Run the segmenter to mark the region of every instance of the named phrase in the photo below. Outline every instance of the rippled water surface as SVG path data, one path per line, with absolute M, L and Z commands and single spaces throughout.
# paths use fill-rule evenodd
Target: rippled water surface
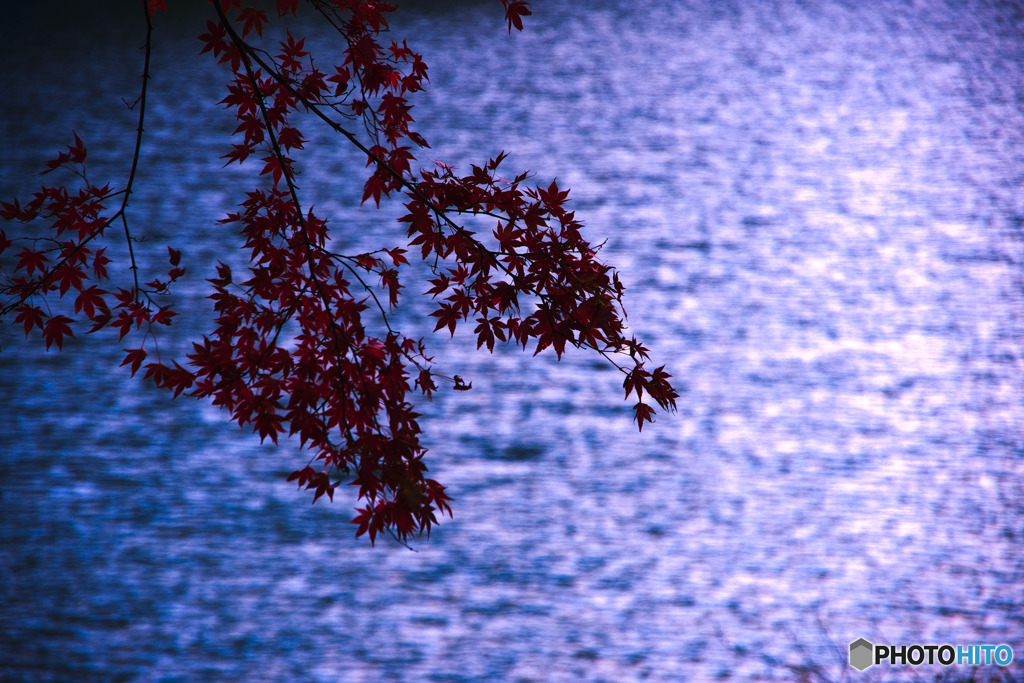
M 128 380 L 115 345 L 83 338 L 64 354 L 46 354 L 8 335 L 0 358 L 0 675 L 11 678 L 415 680 L 658 680 L 843 678 L 848 642 L 1009 643 L 1024 661 L 1024 231 L 1024 12 L 1016 3 L 896 2 L 655 3 L 607 0 L 572 9 L 569 3 L 536 3 L 525 33 L 506 36 L 497 3 L 406 3 L 393 24 L 431 64 L 431 87 L 413 111 L 437 158 L 465 168 L 507 149 L 510 176 L 526 167 L 573 188 L 574 207 L 629 285 L 630 324 L 678 380 L 682 410 L 636 435 L 617 374 L 581 353 L 559 362 L 500 348 L 492 357 L 474 353 L 471 337 L 430 341 L 440 363 L 474 382 L 473 392 L 444 394 L 423 406 L 434 471 L 456 497 L 456 514 L 416 551 L 352 540 L 350 499 L 311 507 L 283 477 L 298 466 L 297 446 L 262 447 L 205 404 L 177 401 Z M 117 179 L 134 123 L 118 98 L 134 98 L 142 38 L 132 20 L 99 16 L 54 24 L 25 11 L 5 37 L 0 127 L 2 199 L 35 187 L 31 172 L 76 129 L 89 143 L 93 173 Z M 185 246 L 195 300 L 181 327 L 195 330 L 207 314 L 201 288 L 209 263 L 233 253 L 237 240 L 214 222 L 252 185 L 246 170 L 217 172 L 231 121 L 215 107 L 222 78 L 194 56 L 203 18 L 167 17 L 159 27 L 146 171 L 133 209 L 148 240 Z M 358 157 L 310 128 L 317 156 L 305 165 L 304 188 L 347 245 L 392 246 L 401 235 L 389 215 L 359 208 Z M 429 333 L 425 304 L 411 302 L 400 316 L 405 330 Z M 881 668 L 865 680 L 911 677 L 907 670 Z M 185 334 L 160 340 L 166 354 L 184 349 Z

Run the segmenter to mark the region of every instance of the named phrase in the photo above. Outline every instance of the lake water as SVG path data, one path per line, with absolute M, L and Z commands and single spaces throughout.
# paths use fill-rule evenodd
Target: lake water
M 455 517 L 409 550 L 352 539 L 350 498 L 314 505 L 283 478 L 304 461 L 296 445 L 262 446 L 207 405 L 169 397 L 127 377 L 117 345 L 85 337 L 56 355 L 23 343 L 12 327 L 0 355 L 0 678 L 15 680 L 744 680 L 845 680 L 848 643 L 1008 643 L 1015 649 L 1014 676 L 1024 673 L 1024 72 L 1024 9 L 1004 2 L 651 2 L 535 3 L 525 32 L 508 38 L 497 2 L 405 3 L 393 25 L 430 64 L 431 87 L 412 112 L 438 159 L 465 168 L 509 149 L 508 175 L 527 168 L 573 189 L 573 206 L 627 282 L 630 325 L 678 380 L 681 411 L 636 434 L 617 374 L 584 353 L 557 362 L 507 349 L 477 354 L 471 337 L 431 338 L 426 303 L 410 301 L 399 317 L 404 331 L 426 335 L 440 366 L 473 381 L 473 392 L 446 392 L 422 405 L 432 471 L 455 496 Z M 134 120 L 118 98 L 133 99 L 141 67 L 136 3 L 106 2 L 69 15 L 22 8 L 3 31 L 0 199 L 35 188 L 31 174 L 77 130 L 89 145 L 93 178 L 123 179 Z M 199 6 L 158 20 L 154 90 L 134 221 L 162 259 L 166 242 L 185 249 L 187 310 L 179 331 L 159 340 L 163 354 L 179 353 L 209 312 L 201 289 L 211 262 L 232 255 L 239 241 L 214 221 L 241 199 L 253 169 L 218 171 L 232 121 L 217 107 L 223 78 L 195 55 L 205 23 Z M 341 142 L 313 129 L 302 187 L 347 246 L 393 246 L 401 241 L 394 214 L 359 207 L 361 162 Z M 875 667 L 855 680 L 925 679 L 948 670 Z

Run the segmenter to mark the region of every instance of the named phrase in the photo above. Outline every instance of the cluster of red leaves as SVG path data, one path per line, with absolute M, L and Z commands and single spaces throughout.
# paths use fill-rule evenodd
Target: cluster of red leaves
M 168 274 L 168 281 L 154 280 L 142 288 L 137 285 L 112 291 L 102 288 L 102 282 L 109 280 L 107 246 L 93 248 L 103 242 L 110 225 L 125 212 L 123 206 L 111 215 L 104 216 L 109 201 L 124 192 L 113 192 L 108 185 L 98 187 L 89 183 L 84 171 L 86 148 L 81 138 L 75 133 L 73 146 L 46 163 L 45 175 L 60 168 L 70 169 L 82 180 L 76 193 L 63 186 L 43 186 L 24 207 L 16 198 L 13 202 L 0 202 L 0 218 L 7 222 L 18 222 L 44 228 L 13 239 L 0 229 L 0 256 L 19 243 L 22 248 L 14 255 L 17 261 L 12 268 L 0 270 L 0 295 L 4 296 L 0 317 L 15 313 L 14 323 L 23 325 L 26 337 L 35 330 L 40 333 L 48 349 L 53 345 L 62 350 L 65 337 L 74 337 L 72 324 L 85 320 L 91 323 L 90 334 L 111 325 L 119 330 L 122 339 L 131 331 L 158 324 L 169 325 L 176 313 L 167 306 L 156 306 L 151 295 L 166 291 L 169 284 L 185 274 L 174 257 L 180 258 L 180 252 L 168 249 L 173 262 Z M 54 310 L 48 299 L 55 292 L 59 300 L 70 294 L 74 295 L 73 317 Z
M 310 113 L 362 150 L 370 167 L 362 198 L 377 203 L 399 191 L 405 196 L 407 242 L 432 269 L 429 293 L 436 301 L 436 332 L 474 320 L 478 346 L 492 350 L 497 340 L 562 355 L 568 345 L 593 349 L 622 369 L 626 396 L 636 393 L 635 418 L 640 429 L 654 414 L 643 393 L 664 409 L 674 409 L 677 396 L 663 367 L 647 371 L 648 350 L 626 335 L 620 279 L 581 235 L 582 225 L 566 207 L 568 193 L 556 185 L 527 187 L 525 173 L 508 182 L 496 176 L 504 154 L 462 177 L 446 166 L 413 172 L 414 148 L 428 145 L 412 128 L 408 95 L 424 88 L 428 67 L 405 43 L 380 44 L 391 6 L 366 0 L 307 0 L 336 29 L 345 48 L 343 61 L 328 74 L 319 70 L 302 40 L 287 32 L 274 52 L 258 46 L 271 19 L 252 2 L 217 0 L 202 46 L 232 72 L 223 104 L 235 112 L 239 139 L 224 156 L 229 164 L 259 158 L 266 181 L 221 222 L 236 225 L 252 258 L 249 271 L 240 283 L 222 262 L 211 282 L 216 314 L 214 331 L 195 342 L 186 367 L 148 360 L 146 345 L 155 325 L 169 324 L 175 312 L 153 300 L 184 274 L 180 252 L 168 247 L 168 278 L 139 285 L 133 251 L 131 257 L 132 284 L 112 290 L 99 287 L 108 277 L 104 243 L 111 224 L 120 219 L 129 250 L 133 242 L 125 212 L 135 165 L 124 190 L 90 185 L 85 174 L 86 149 L 80 138 L 46 167 L 71 169 L 83 182 L 76 194 L 63 186 L 43 187 L 28 204 L 3 203 L 0 218 L 32 230 L 11 239 L 0 230 L 0 254 L 18 244 L 17 264 L 0 274 L 0 314 L 60 348 L 77 321 L 91 321 L 90 333 L 113 325 L 123 338 L 134 332 L 143 334 L 138 347 L 125 349 L 124 365 L 174 393 L 210 398 L 240 424 L 276 443 L 280 434 L 295 435 L 311 455 L 309 464 L 288 477 L 321 498 L 346 482 L 358 488 L 357 535 L 389 532 L 402 542 L 437 523 L 435 512 L 451 512 L 445 488 L 427 476 L 418 418 L 409 395 L 415 388 L 428 397 L 438 388 L 422 340 L 409 339 L 391 328 L 388 313 L 399 301 L 407 250 L 398 245 L 352 256 L 331 251 L 327 221 L 301 206 L 294 155 L 307 141 L 292 121 L 296 113 Z M 523 0 L 502 0 L 510 33 L 530 12 Z M 466 229 L 454 219 L 466 215 L 490 218 L 495 227 L 483 236 Z M 362 314 L 373 306 L 387 327 L 376 336 L 368 331 Z M 276 0 L 279 16 L 296 13 L 299 0 Z M 74 293 L 74 316 L 53 308 L 69 293 Z M 361 139 L 344 127 L 351 120 L 361 120 L 369 138 Z M 147 0 L 147 25 L 152 11 L 163 9 L 163 0 Z M 120 209 L 107 210 L 113 198 L 121 196 Z M 458 378 L 454 389 L 470 389 Z

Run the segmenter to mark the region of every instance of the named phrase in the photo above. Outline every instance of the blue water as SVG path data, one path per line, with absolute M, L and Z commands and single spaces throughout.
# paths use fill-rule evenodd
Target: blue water
M 455 495 L 455 517 L 409 550 L 352 539 L 351 498 L 313 505 L 283 478 L 304 461 L 296 445 L 262 446 L 204 403 L 171 398 L 127 377 L 116 343 L 85 337 L 59 355 L 24 343 L 14 327 L 0 339 L 0 676 L 6 679 L 417 680 L 843 680 L 849 641 L 1011 644 L 1015 677 L 1024 672 L 1024 193 L 1024 10 L 1012 3 L 898 2 L 661 3 L 605 0 L 580 8 L 536 2 L 525 33 L 507 37 L 498 3 L 406 3 L 393 25 L 430 63 L 431 87 L 412 112 L 434 149 L 426 156 L 465 168 L 509 149 L 508 175 L 527 168 L 573 189 L 573 206 L 628 286 L 629 323 L 678 380 L 681 410 L 636 435 L 617 374 L 584 353 L 557 362 L 507 349 L 477 354 L 471 335 L 434 339 L 425 302 L 410 301 L 398 317 L 404 331 L 426 335 L 440 366 L 473 381 L 472 392 L 445 392 L 423 406 L 431 470 Z M 35 188 L 31 173 L 77 129 L 89 145 L 93 177 L 121 178 L 135 120 L 118 98 L 133 99 L 142 57 L 134 2 L 131 12 L 82 13 L 63 22 L 25 9 L 5 28 L 0 109 L 0 199 Z M 232 258 L 239 240 L 214 221 L 243 197 L 254 169 L 218 171 L 231 119 L 215 106 L 223 79 L 195 55 L 205 20 L 199 8 L 160 19 L 144 173 L 133 206 L 135 225 L 161 260 L 168 242 L 186 249 L 182 325 L 160 340 L 162 354 L 180 353 L 209 313 L 202 282 L 215 259 Z M 303 189 L 349 249 L 399 244 L 398 208 L 359 208 L 361 161 L 330 135 L 309 129 L 315 154 L 304 166 Z M 859 680 L 926 679 L 945 670 L 880 667 L 855 676 Z

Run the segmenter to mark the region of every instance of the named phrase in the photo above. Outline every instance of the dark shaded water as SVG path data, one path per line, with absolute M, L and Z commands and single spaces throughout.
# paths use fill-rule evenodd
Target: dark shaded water
M 433 344 L 439 360 L 474 383 L 472 393 L 443 395 L 423 407 L 432 445 L 432 470 L 456 495 L 456 516 L 414 552 L 352 540 L 349 501 L 313 506 L 282 479 L 296 464 L 295 449 L 261 447 L 203 404 L 175 402 L 128 379 L 101 341 L 83 340 L 69 354 L 46 354 L 6 336 L 0 360 L 0 573 L 0 673 L 11 678 L 410 680 L 523 679 L 657 680 L 843 678 L 848 642 L 1009 643 L 1024 658 L 1024 292 L 1022 288 L 1024 197 L 1024 13 L 1012 3 L 656 3 L 606 1 L 581 11 L 538 6 L 525 34 L 504 36 L 498 4 L 446 3 L 429 15 L 413 3 L 396 22 L 430 63 L 432 89 L 413 110 L 438 159 L 464 166 L 511 149 L 509 174 L 529 167 L 574 189 L 575 208 L 630 286 L 630 322 L 681 383 L 682 410 L 635 435 L 616 374 L 579 354 L 559 364 L 508 350 L 475 355 L 470 337 Z M 140 57 L 132 22 L 109 15 L 41 31 L 28 15 L 5 43 L 0 129 L 2 198 L 34 187 L 24 178 L 77 129 L 89 142 L 95 174 L 115 177 L 134 122 L 117 98 L 133 96 Z M 153 244 L 184 243 L 198 297 L 206 265 L 235 247 L 213 222 L 249 187 L 216 180 L 227 119 L 215 107 L 221 80 L 193 58 L 197 28 L 182 16 L 159 32 L 158 67 L 147 151 L 151 164 L 134 208 Z M 318 159 L 306 168 L 304 188 L 349 241 L 393 245 L 396 226 L 376 212 L 358 209 L 359 186 L 345 180 L 354 156 L 322 137 Z M 402 325 L 428 333 L 423 304 L 413 303 Z M 867 680 L 910 677 L 909 671 L 872 669 Z M 184 326 L 203 320 L 201 298 Z M 184 338 L 168 337 L 161 349 L 181 349 Z

